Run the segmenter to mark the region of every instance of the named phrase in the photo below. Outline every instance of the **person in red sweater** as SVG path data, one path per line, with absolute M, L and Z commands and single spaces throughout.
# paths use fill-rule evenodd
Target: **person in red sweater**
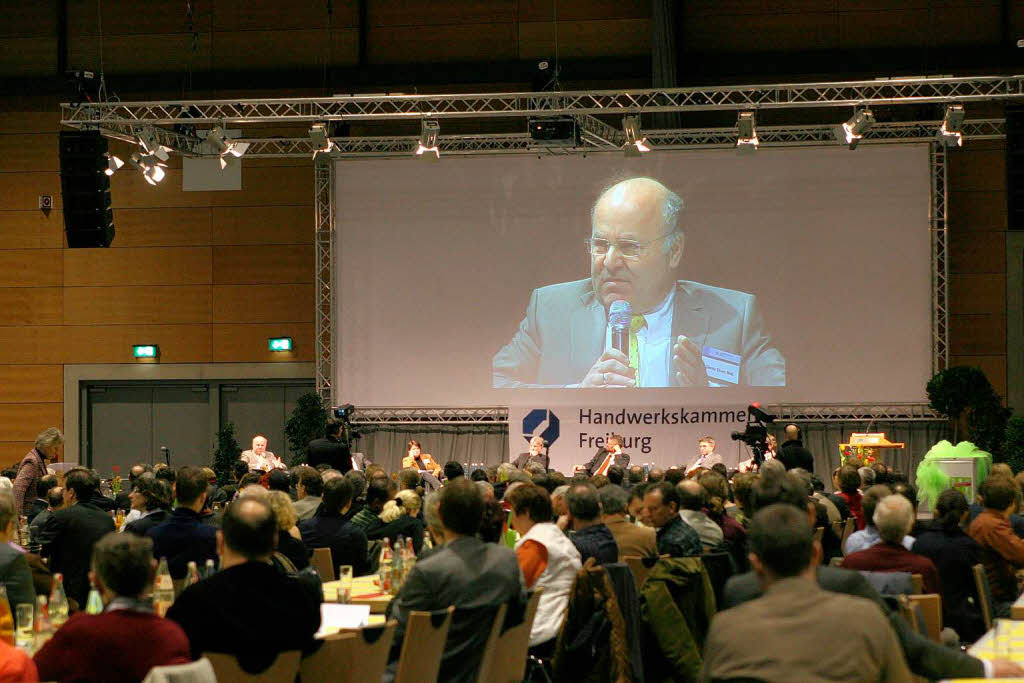
M 103 614 L 89 615 L 81 612 L 71 617 L 33 657 L 42 681 L 100 681 L 112 683 L 143 680 L 153 666 L 191 662 L 190 644 L 184 632 L 175 622 L 157 616 L 141 601 L 152 585 L 156 564 L 152 555 L 152 540 L 132 534 L 110 533 L 103 537 L 94 548 L 90 577 L 101 594 L 105 607 Z
M 837 494 L 847 503 L 851 514 L 856 521 L 856 530 L 861 530 L 865 529 L 866 522 L 862 508 L 862 495 L 859 489 L 861 485 L 861 478 L 856 468 L 850 465 L 845 465 L 840 469 L 838 477 L 841 491 Z
M 902 543 L 903 538 L 909 533 L 914 521 L 913 507 L 908 499 L 900 494 L 885 496 L 876 505 L 873 519 L 882 542 L 863 550 L 849 554 L 843 559 L 841 567 L 854 570 L 880 572 L 905 572 L 922 575 L 924 593 L 939 593 L 941 589 L 937 568 L 930 559 L 907 550 Z
M 988 577 L 994 602 L 992 616 L 1008 616 L 1010 604 L 1020 595 L 1016 578 L 1016 571 L 1024 566 L 1024 542 L 1014 533 L 1009 520 L 1010 515 L 1015 511 L 1019 494 L 1014 481 L 1003 474 L 990 475 L 981 485 L 979 491 L 984 503 L 984 509 L 969 526 L 967 534 L 981 546 L 981 561 Z

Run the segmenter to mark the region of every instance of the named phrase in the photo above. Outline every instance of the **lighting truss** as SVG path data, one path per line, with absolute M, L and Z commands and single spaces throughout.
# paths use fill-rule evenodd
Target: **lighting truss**
M 660 89 L 467 94 L 365 96 L 145 102 L 103 102 L 62 105 L 62 124 L 78 127 L 139 122 L 154 124 L 224 125 L 272 121 L 281 122 L 314 122 L 332 120 L 375 120 L 421 118 L 477 118 L 572 114 L 629 114 L 718 110 L 783 109 L 964 102 L 1018 99 L 1024 97 L 1024 76 L 992 76 L 986 77 L 885 79 L 844 82 Z
M 424 423 L 447 424 L 506 424 L 508 420 L 508 409 L 503 407 L 442 408 L 432 407 L 409 407 L 405 408 L 383 407 L 358 407 L 350 421 L 354 424 L 420 424 Z
M 874 404 L 868 403 L 818 405 L 808 404 L 782 404 L 765 408 L 766 412 L 777 416 L 777 422 L 843 422 L 866 421 L 944 421 L 944 417 L 933 410 L 926 404 L 914 403 Z
M 334 317 L 333 256 L 334 210 L 334 182 L 333 165 L 326 155 L 321 155 L 314 164 L 315 248 L 316 261 L 315 270 L 315 308 L 314 313 L 315 385 L 318 394 L 325 405 L 331 405 L 333 382 L 333 351 L 336 341 L 335 327 L 332 323 Z

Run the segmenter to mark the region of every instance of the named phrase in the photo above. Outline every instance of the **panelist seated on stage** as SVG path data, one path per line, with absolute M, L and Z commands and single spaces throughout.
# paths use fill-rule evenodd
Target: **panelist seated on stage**
M 402 468 L 414 468 L 421 471 L 427 471 L 434 475 L 434 477 L 440 478 L 442 471 L 441 465 L 436 462 L 430 454 L 422 453 L 421 444 L 415 440 L 410 440 L 407 445 L 407 453 L 402 460 Z
M 687 476 L 699 468 L 710 469 L 713 465 L 723 463 L 722 456 L 714 452 L 716 444 L 715 440 L 709 436 L 705 436 L 700 439 L 698 445 L 698 455 L 687 467 L 683 473 Z
M 630 456 L 622 451 L 623 438 L 621 435 L 613 434 L 608 437 L 605 446 L 599 449 L 591 460 L 584 468 L 588 476 L 600 475 L 606 475 L 609 468 L 615 464 L 624 469 L 629 467 Z
M 652 178 L 636 177 L 614 184 L 599 196 L 591 211 L 591 234 L 586 243 L 590 258 L 590 278 L 534 289 L 524 317 L 512 338 L 492 359 L 494 388 L 550 387 L 591 388 L 631 386 L 650 387 L 689 386 L 785 386 L 786 378 L 785 360 L 766 330 L 755 295 L 676 278 L 684 249 L 684 232 L 678 221 L 684 201 L 674 192 Z M 628 353 L 614 349 L 608 322 L 608 308 L 616 300 L 629 302 L 632 313 Z
M 515 468 L 521 470 L 526 468 L 530 463 L 538 463 L 547 471 L 549 468 L 549 455 L 547 451 L 547 443 L 541 436 L 535 436 L 530 439 L 528 452 L 520 454 L 512 463 Z
M 251 471 L 262 471 L 267 472 L 273 469 L 287 469 L 282 460 L 271 452 L 267 450 L 268 440 L 263 435 L 256 435 L 252 440 L 252 448 L 242 452 L 240 458 L 249 465 Z

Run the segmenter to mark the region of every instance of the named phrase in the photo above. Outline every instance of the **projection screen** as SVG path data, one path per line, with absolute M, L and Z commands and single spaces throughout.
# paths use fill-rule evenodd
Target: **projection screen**
M 655 151 L 639 159 L 604 153 L 581 156 L 443 156 L 433 163 L 417 158 L 338 161 L 336 167 L 336 400 L 360 406 L 454 406 L 550 404 L 651 404 L 683 401 L 836 403 L 923 401 L 930 368 L 929 168 L 926 145 L 865 145 L 852 152 L 842 147 L 763 149 L 744 157 L 731 150 Z M 617 299 L 632 304 L 624 335 L 612 340 L 607 312 Z M 627 361 L 606 362 L 616 342 Z M 637 387 L 607 387 L 627 375 Z

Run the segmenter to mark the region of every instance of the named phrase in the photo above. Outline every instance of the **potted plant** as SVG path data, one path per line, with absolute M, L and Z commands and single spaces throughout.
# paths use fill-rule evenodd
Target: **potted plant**
M 1007 421 L 1010 411 L 1003 406 L 1000 398 L 985 375 L 978 367 L 954 366 L 938 372 L 928 383 L 927 390 L 930 406 L 948 418 L 953 442 L 970 441 L 982 450 L 991 453 L 996 461 L 1002 460 L 1003 444 Z
M 286 423 L 284 431 L 291 454 L 291 465 L 294 466 L 302 463 L 305 459 L 307 445 L 311 440 L 323 437 L 325 427 L 328 421 L 328 413 L 319 395 L 314 392 L 309 392 L 298 397 L 295 408 Z

